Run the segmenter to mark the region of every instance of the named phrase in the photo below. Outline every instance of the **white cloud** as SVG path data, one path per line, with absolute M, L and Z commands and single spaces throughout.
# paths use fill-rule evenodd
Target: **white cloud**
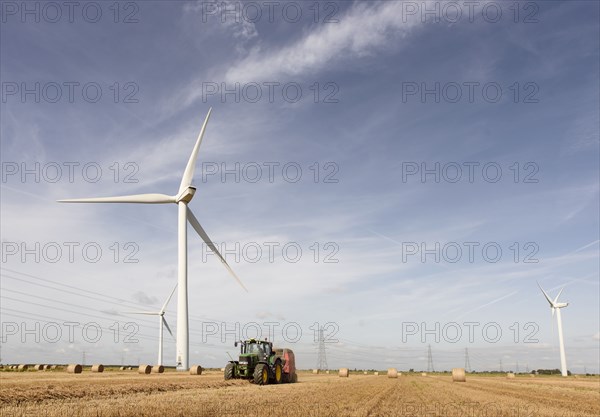
M 339 23 L 330 23 L 310 32 L 294 43 L 274 51 L 259 47 L 252 50 L 247 57 L 227 71 L 225 78 L 227 82 L 241 82 L 265 80 L 283 75 L 299 76 L 318 71 L 339 60 L 370 55 L 378 49 L 396 43 L 397 38 L 404 36 L 419 22 L 419 18 L 400 19 L 402 2 L 391 1 L 375 4 L 357 3 L 344 15 L 339 17 Z
M 141 304 L 152 305 L 153 305 L 159 302 L 157 298 L 153 296 L 149 296 L 145 293 L 142 291 L 138 291 L 132 295 L 132 298 L 137 302 Z
M 257 37 L 258 33 L 255 24 L 245 17 L 242 10 L 242 2 L 227 0 L 212 4 L 203 1 L 199 1 L 194 4 L 184 4 L 183 11 L 187 13 L 200 13 L 202 17 L 202 23 L 217 23 L 212 26 L 215 28 L 221 27 L 231 34 L 237 40 L 242 43 L 237 46 L 239 52 L 242 52 L 244 43 Z

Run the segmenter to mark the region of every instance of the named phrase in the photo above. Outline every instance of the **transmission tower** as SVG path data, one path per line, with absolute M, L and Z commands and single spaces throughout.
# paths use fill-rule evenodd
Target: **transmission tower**
M 427 368 L 427 372 L 435 372 L 433 362 L 431 347 L 431 345 L 428 345 L 428 359 Z
M 82 366 L 85 366 L 86 358 L 86 354 L 85 349 L 82 353 Z
M 321 326 L 319 329 L 318 352 L 317 369 L 322 370 L 327 370 L 328 368 L 326 356 L 325 340 L 324 335 L 324 330 Z
M 468 348 L 465 348 L 465 371 L 467 372 L 471 372 L 470 360 L 469 357 Z
M 520 372 L 519 369 L 519 364 L 517 360 L 516 365 L 516 373 L 518 374 Z
M 503 369 L 502 359 L 500 359 L 499 364 L 500 368 L 500 372 L 504 372 Z

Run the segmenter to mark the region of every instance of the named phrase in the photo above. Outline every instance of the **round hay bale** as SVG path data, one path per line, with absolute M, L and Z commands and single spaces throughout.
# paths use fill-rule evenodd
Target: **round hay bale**
M 133 368 L 134 367 L 130 366 L 126 369 L 131 370 L 133 370 Z
M 118 369 L 121 371 L 126 370 L 126 367 L 124 366 L 122 366 Z
M 92 372 L 101 373 L 105 372 L 104 371 L 104 366 L 101 364 L 94 364 L 91 369 Z
M 368 375 L 368 372 L 366 371 L 363 372 L 364 375 Z
M 536 376 L 534 374 L 530 374 L 530 377 L 534 378 Z
M 330 374 L 330 371 L 328 370 L 327 369 L 326 374 Z
M 452 371 L 452 378 L 453 382 L 466 382 L 466 378 L 465 369 L 463 368 L 453 368 Z
M 374 374 L 375 376 L 379 376 L 379 372 L 374 372 Z
M 397 378 L 398 376 L 398 372 L 396 368 L 389 368 L 387 372 L 387 373 L 388 378 Z
M 427 375 L 427 373 L 423 372 L 422 371 L 421 376 L 426 377 Z
M 151 372 L 153 373 L 157 373 L 161 374 L 164 373 L 164 366 L 162 365 L 155 365 L 154 367 L 153 365 Z
M 339 371 L 339 377 L 347 378 L 349 375 L 349 369 L 347 368 L 340 368 Z
M 44 365 L 39 364 L 35 364 L 37 365 L 34 365 L 34 370 L 39 371 L 43 370 L 44 369 Z
M 220 371 L 223 372 L 225 371 L 225 368 L 221 368 Z
M 71 364 L 67 366 L 67 372 L 70 373 L 78 374 L 82 373 L 83 367 L 82 369 L 82 365 L 78 364 Z
M 152 367 L 149 365 L 143 364 L 138 366 L 138 373 L 141 374 L 150 374 L 151 372 Z
M 510 372 L 506 374 L 506 378 L 512 379 L 515 378 L 515 374 Z
M 312 373 L 315 374 L 319 374 L 319 369 L 313 369 Z
M 28 369 L 28 365 L 26 364 L 20 364 L 17 369 L 20 371 L 26 371 Z
M 190 375 L 201 375 L 203 370 L 201 366 L 199 365 L 195 365 L 190 368 Z

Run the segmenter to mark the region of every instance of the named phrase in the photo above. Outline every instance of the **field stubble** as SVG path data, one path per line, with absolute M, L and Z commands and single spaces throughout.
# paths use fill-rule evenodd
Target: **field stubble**
M 600 416 L 600 380 L 596 378 L 569 379 L 520 377 L 510 380 L 500 377 L 467 377 L 467 383 L 453 383 L 451 376 L 439 375 L 427 376 L 405 375 L 396 379 L 370 375 L 352 375 L 348 378 L 340 378 L 336 375 L 314 375 L 301 372 L 299 383 L 259 387 L 242 380 L 224 381 L 221 372 L 211 372 L 198 376 L 168 372 L 164 374 L 140 375 L 125 371 L 96 374 L 71 375 L 57 372 L 0 373 L 0 415 L 8 417 L 110 417 L 231 416 L 248 415 L 297 417 L 302 416 L 361 417 L 365 416 L 406 417 L 578 417 Z

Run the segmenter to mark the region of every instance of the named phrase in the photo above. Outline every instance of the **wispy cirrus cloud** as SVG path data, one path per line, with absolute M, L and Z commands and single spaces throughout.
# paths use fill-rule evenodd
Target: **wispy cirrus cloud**
M 391 1 L 376 4 L 356 3 L 343 15 L 339 17 L 339 23 L 328 24 L 316 30 L 308 32 L 295 42 L 274 51 L 260 46 L 253 49 L 248 56 L 231 67 L 225 74 L 225 81 L 230 82 L 242 82 L 250 80 L 254 81 L 275 78 L 279 76 L 298 76 L 319 71 L 333 64 L 346 59 L 368 56 L 380 52 L 383 46 L 388 46 L 398 39 L 406 36 L 420 21 L 416 15 L 406 19 L 400 18 L 401 14 L 402 2 Z

